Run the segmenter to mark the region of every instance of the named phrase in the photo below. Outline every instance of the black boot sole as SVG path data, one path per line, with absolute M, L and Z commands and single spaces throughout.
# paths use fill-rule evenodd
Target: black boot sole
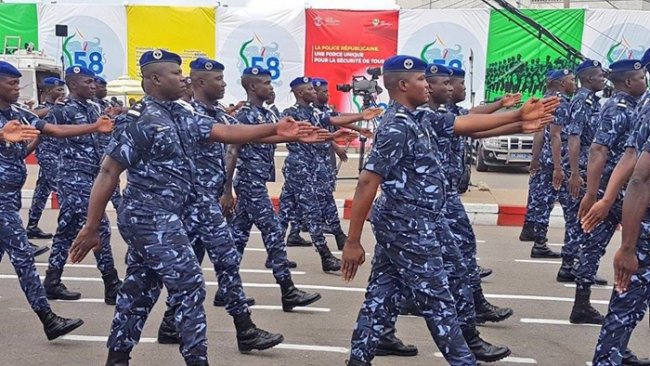
M 475 353 L 474 355 L 477 360 L 477 361 L 489 363 L 495 362 L 503 359 L 511 355 L 511 350 L 508 349 L 507 352 L 502 353 L 498 355 L 494 355 L 491 357 L 484 357 L 482 358 L 478 357 Z
M 399 351 L 397 350 L 380 348 L 378 347 L 375 352 L 375 356 L 388 356 L 409 357 L 413 357 L 418 355 L 418 350 L 416 349 L 413 351 Z
M 50 341 L 67 334 L 82 326 L 84 323 L 84 321 L 80 319 L 76 319 L 78 320 L 72 323 L 67 327 L 61 329 L 54 333 L 49 333 L 51 334 L 46 333 L 47 339 L 50 340 Z
M 587 319 L 581 316 L 573 316 L 573 314 L 572 313 L 569 319 L 569 320 L 571 324 L 587 324 L 602 325 L 604 322 L 604 317 L 601 322 L 597 322 L 592 319 Z
M 484 278 L 488 277 L 493 274 L 493 272 L 490 268 L 490 270 L 485 270 L 480 272 L 479 275 L 480 278 Z
M 78 300 L 81 298 L 81 294 L 80 294 L 77 296 L 62 296 L 51 294 L 47 294 L 46 292 L 46 298 L 49 300 L 60 300 L 71 301 Z
M 284 312 L 290 312 L 296 307 L 304 307 L 312 304 L 316 302 L 322 298 L 321 294 L 317 294 L 313 297 L 298 303 L 294 304 L 288 304 L 288 305 L 283 303 L 282 308 Z
M 28 239 L 52 239 L 54 235 L 52 234 L 42 235 L 36 234 L 32 234 L 28 233 L 27 235 Z
M 514 312 L 511 308 L 511 310 L 507 312 L 503 315 L 497 318 L 491 318 L 489 319 L 485 318 L 481 318 L 477 315 L 475 318 L 476 323 L 479 324 L 485 324 L 486 322 L 497 323 L 504 321 L 511 317 L 514 313 Z
M 575 276 L 571 275 L 567 276 L 558 274 L 556 277 L 556 281 L 562 283 L 571 283 L 575 282 Z
M 157 339 L 157 343 L 162 344 L 180 344 L 180 340 L 179 340 L 175 338 L 165 336 L 161 336 L 159 335 Z
M 519 241 L 524 242 L 534 242 L 534 238 L 531 236 L 526 236 L 520 235 L 519 237 Z
M 561 258 L 561 254 L 553 252 L 551 253 L 537 253 L 531 252 L 530 256 L 531 258 L 542 259 L 557 259 Z
M 280 336 L 276 338 L 272 341 L 264 344 L 254 345 L 243 345 L 238 342 L 238 348 L 240 353 L 248 353 L 254 350 L 262 351 L 265 350 L 272 348 L 284 342 L 284 338 L 283 335 L 278 335 Z
M 341 270 L 341 266 L 340 265 L 336 267 L 323 267 L 323 272 L 337 272 Z
M 37 257 L 46 253 L 50 250 L 50 248 L 46 246 L 42 246 L 44 247 L 41 247 L 37 250 L 34 251 L 33 256 L 36 257 Z

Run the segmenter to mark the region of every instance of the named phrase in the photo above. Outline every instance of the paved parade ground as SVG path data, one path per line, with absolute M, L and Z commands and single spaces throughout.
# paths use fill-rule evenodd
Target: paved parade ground
M 269 270 L 264 269 L 265 254 L 258 231 L 252 237 L 241 267 L 246 293 L 257 300 L 257 306 L 253 307 L 253 319 L 261 328 L 285 334 L 285 343 L 275 349 L 243 356 L 237 351 L 232 320 L 223 309 L 213 307 L 211 301 L 216 289 L 216 276 L 206 261 L 203 265 L 208 292 L 206 304 L 210 360 L 212 365 L 286 366 L 291 365 L 343 365 L 347 355 L 352 328 L 363 297 L 370 266 L 369 261 L 364 265 L 354 282 L 346 284 L 336 275 L 322 273 L 317 253 L 308 248 L 289 248 L 289 257 L 299 263 L 293 274 L 295 283 L 302 289 L 321 292 L 323 298 L 311 307 L 287 314 L 280 310 L 280 293 Z M 518 242 L 519 228 L 476 226 L 479 264 L 494 269 L 494 274 L 486 279 L 484 287 L 487 298 L 496 305 L 513 307 L 515 315 L 505 322 L 480 328 L 483 338 L 490 342 L 511 346 L 513 356 L 497 365 L 524 364 L 578 366 L 590 361 L 599 330 L 599 326 L 569 325 L 568 318 L 573 301 L 574 288 L 554 281 L 560 261 L 529 259 L 530 245 Z M 62 316 L 83 318 L 86 324 L 63 339 L 47 342 L 38 319 L 29 309 L 8 259 L 0 263 L 0 321 L 3 331 L 0 335 L 3 353 L 0 365 L 103 365 L 107 353 L 105 345 L 114 308 L 103 304 L 103 287 L 93 259 L 91 255 L 80 265 L 67 265 L 62 279 L 68 288 L 82 293 L 82 299 L 74 302 L 53 301 L 53 310 Z M 422 319 L 415 317 L 399 317 L 398 334 L 405 342 L 417 344 L 421 354 L 413 358 L 376 358 L 372 365 L 444 365 Z M 141 342 L 132 354 L 134 365 L 182 365 L 183 361 L 176 346 L 157 344 L 155 339 L 164 308 L 164 290 L 146 325 Z M 641 356 L 650 355 L 648 319 L 644 319 L 632 336 L 629 346 Z M 126 245 L 115 228 L 112 244 L 120 276 L 124 277 L 125 269 L 123 262 Z M 599 273 L 611 282 L 613 278 L 612 257 L 621 240 L 618 233 L 605 258 Z M 599 311 L 605 312 L 611 288 L 594 288 L 592 302 Z M 46 210 L 41 227 L 47 231 L 55 231 L 56 210 Z M 548 235 L 551 243 L 560 243 L 564 231 L 551 229 Z M 366 227 L 363 238 L 367 249 L 372 250 L 373 240 L 370 228 Z M 47 255 L 37 258 L 39 273 L 45 274 Z M 330 248 L 335 248 L 334 239 L 329 237 Z M 112 225 L 115 226 L 114 214 L 110 213 Z

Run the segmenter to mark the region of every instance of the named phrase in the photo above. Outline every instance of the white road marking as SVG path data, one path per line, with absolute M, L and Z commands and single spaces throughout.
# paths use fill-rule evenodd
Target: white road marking
M 569 320 L 549 319 L 526 318 L 521 318 L 520 321 L 521 323 L 534 324 L 558 325 L 579 326 L 601 327 L 601 325 L 591 324 L 573 324 L 568 321 Z
M 546 260 L 540 260 L 530 259 L 532 260 L 524 259 L 515 259 L 514 261 L 518 263 L 524 263 L 543 264 L 552 264 L 561 265 L 562 262 L 560 261 Z
M 512 357 L 507 357 L 499 361 L 500 362 L 523 364 L 537 364 L 537 360 L 530 358 L 514 357 L 510 356 Z M 435 352 L 434 355 L 436 357 L 443 358 L 443 354 L 439 352 Z
M 273 274 L 272 270 L 268 269 L 239 269 L 240 273 L 261 274 Z M 66 264 L 66 268 L 86 268 L 93 269 L 97 268 L 96 265 L 80 264 Z M 292 270 L 291 273 L 293 275 L 304 275 L 307 273 L 303 271 L 298 271 Z M 47 267 L 49 263 L 38 263 L 38 262 L 34 264 L 38 267 Z M 208 271 L 213 271 L 215 268 L 206 267 L 201 270 Z
M 560 297 L 539 296 L 529 295 L 519 295 L 497 294 L 484 294 L 485 298 L 506 299 L 524 300 L 543 301 L 567 302 L 574 303 L 574 298 Z M 606 300 L 591 300 L 591 303 L 595 304 L 599 304 L 608 305 L 610 301 Z
M 591 286 L 591 289 L 603 290 L 607 290 L 609 291 L 613 290 L 613 286 L 609 285 L 605 286 L 604 286 L 595 285 Z M 576 288 L 576 284 L 564 284 L 564 287 L 571 288 Z
M 298 312 L 311 313 L 309 312 L 318 313 L 327 313 L 331 312 L 331 308 L 315 307 L 297 307 L 292 310 L 294 312 Z M 249 308 L 256 310 L 282 310 L 282 306 L 272 305 L 254 305 Z
M 486 243 L 486 241 L 484 240 L 476 240 L 477 243 Z
M 345 354 L 349 352 L 348 348 L 341 347 L 323 346 L 311 345 L 293 344 L 283 343 L 273 348 L 290 350 L 309 351 L 321 352 L 340 353 Z M 71 335 L 66 335 L 60 338 L 69 341 L 92 342 L 106 342 L 109 338 L 105 336 Z M 150 337 L 141 337 L 139 343 L 157 343 L 157 339 Z

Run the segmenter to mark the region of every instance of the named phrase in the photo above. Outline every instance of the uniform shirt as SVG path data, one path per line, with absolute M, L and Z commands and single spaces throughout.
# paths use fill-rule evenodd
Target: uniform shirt
M 127 176 L 127 185 L 123 192 L 123 198 L 143 207 L 155 210 L 161 209 L 179 215 L 183 214 L 188 204 L 193 201 L 192 190 L 196 183 L 195 151 L 200 143 L 209 139 L 209 130 L 200 126 L 200 122 L 189 109 L 176 102 L 162 101 L 146 96 L 140 103 L 142 111 L 138 117 L 126 123 L 114 136 L 115 142 L 107 149 L 107 154 L 128 169 Z
M 100 164 L 109 135 L 101 136 L 101 133 L 93 133 L 76 137 L 66 138 L 61 140 L 61 151 L 59 163 L 59 179 L 65 179 L 65 174 L 69 172 L 80 172 L 94 177 L 98 173 Z M 100 111 L 95 104 L 75 99 L 69 99 L 64 100 L 64 104 L 61 108 L 61 114 L 57 116 L 50 114 L 45 118 L 52 118 L 56 120 L 56 124 L 63 125 L 83 125 L 92 124 L 96 122 L 100 115 Z
M 465 160 L 467 143 L 467 139 L 466 137 L 453 134 L 451 138 L 450 147 L 450 157 L 449 177 L 451 185 L 454 190 L 458 188 L 459 183 L 465 172 L 466 167 Z M 466 109 L 454 104 L 446 106 L 447 111 L 455 116 L 469 115 L 469 110 Z
M 60 153 L 60 143 L 59 139 L 53 137 L 40 135 L 39 137 L 40 141 L 35 151 L 35 155 L 39 161 L 48 160 L 58 161 L 58 157 Z M 51 110 L 48 113 L 56 114 L 61 114 L 60 109 L 61 106 L 55 103 L 45 102 L 38 106 L 36 110 L 48 108 Z
M 309 144 L 298 142 L 291 142 L 286 144 L 289 153 L 286 159 L 287 163 L 305 167 L 314 166 L 322 161 L 324 156 L 329 153 L 330 143 L 321 143 Z M 306 121 L 317 127 L 329 130 L 331 126 L 330 120 L 330 116 L 323 113 L 316 109 L 312 105 L 302 106 L 297 104 L 283 111 L 283 117 L 289 116 L 298 121 Z
M 314 108 L 318 111 L 322 113 L 331 117 L 335 117 L 341 115 L 332 108 L 328 105 L 324 105 L 320 106 L 314 105 Z M 333 133 L 334 132 L 338 129 L 336 126 L 330 124 L 330 126 L 329 131 Z
M 271 182 L 275 181 L 275 166 L 274 162 L 275 144 L 255 143 L 248 143 L 241 146 L 238 157 L 237 164 L 237 177 L 243 179 L 251 179 L 260 180 L 264 182 Z M 261 106 L 256 106 L 247 102 L 238 112 L 235 118 L 240 124 L 251 125 L 259 125 L 277 122 L 277 116 L 270 110 Z
M 106 109 L 110 107 L 110 103 L 104 99 L 100 99 L 94 98 L 93 100 L 88 102 L 94 107 L 95 107 L 100 116 L 105 115 Z M 112 139 L 110 134 L 97 134 L 102 151 L 104 151 Z
M 643 152 L 646 142 L 650 137 L 650 93 L 646 93 L 639 102 L 636 109 L 635 116 L 636 123 L 625 144 L 625 148 L 635 148 L 638 157 Z
M 563 167 L 568 168 L 568 128 L 570 120 L 570 98 L 567 96 L 560 93 L 556 93 L 560 100 L 560 104 L 555 111 L 553 120 L 550 124 L 562 127 L 560 135 L 561 141 L 561 163 Z M 541 163 L 549 167 L 553 167 L 554 164 L 553 159 L 551 143 L 551 137 L 550 126 L 548 126 L 545 131 L 544 136 L 544 141 L 541 153 Z
M 601 187 L 605 188 L 616 165 L 624 152 L 626 142 L 635 124 L 634 114 L 637 103 L 636 99 L 632 96 L 624 92 L 618 91 L 605 103 L 599 115 L 600 123 L 599 127 L 595 134 L 594 143 L 607 147 L 609 149 L 606 164 L 601 179 Z
M 579 88 L 570 103 L 569 109 L 570 121 L 567 130 L 569 136 L 580 136 L 580 152 L 579 165 L 582 170 L 586 170 L 589 151 L 591 145 L 594 139 L 595 134 L 600 124 L 599 115 L 601 109 L 600 98 L 593 92 L 584 88 Z
M 429 122 L 439 119 L 434 113 L 427 111 L 411 111 L 402 105 L 393 101 L 386 110 L 376 132 L 374 143 L 364 169 L 382 177 L 381 194 L 375 202 L 371 219 L 373 226 L 391 230 L 406 231 L 426 229 L 441 211 L 445 203 L 445 182 L 438 153 L 437 136 L 434 128 Z
M 215 143 L 206 141 L 198 146 L 196 157 L 197 179 L 197 191 L 201 194 L 219 197 L 223 194 L 226 174 L 225 169 L 225 153 L 226 145 L 221 143 Z M 212 109 L 207 108 L 203 103 L 196 101 L 192 101 L 192 106 L 203 134 L 209 135 L 212 127 L 215 123 L 224 124 L 232 124 L 233 120 L 221 107 L 217 106 Z
M 27 143 L 23 142 L 8 142 L 0 139 L 0 212 L 16 212 L 20 210 L 21 206 L 21 190 L 26 180 L 27 174 L 27 170 L 24 160 L 26 156 Z M 13 105 L 7 110 L 0 110 L 0 128 L 4 127 L 8 121 L 17 120 L 22 123 L 32 125 L 41 131 L 45 125 L 45 122 L 29 111 L 17 106 Z

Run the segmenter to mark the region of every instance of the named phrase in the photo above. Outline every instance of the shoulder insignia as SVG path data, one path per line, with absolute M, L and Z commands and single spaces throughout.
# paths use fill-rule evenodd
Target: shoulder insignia
M 170 129 L 170 127 L 168 126 L 161 126 L 163 127 L 158 127 L 156 128 L 156 132 L 162 132 Z
M 397 118 L 407 120 L 409 119 L 408 115 L 407 115 L 403 113 L 397 113 L 395 114 L 395 118 Z

